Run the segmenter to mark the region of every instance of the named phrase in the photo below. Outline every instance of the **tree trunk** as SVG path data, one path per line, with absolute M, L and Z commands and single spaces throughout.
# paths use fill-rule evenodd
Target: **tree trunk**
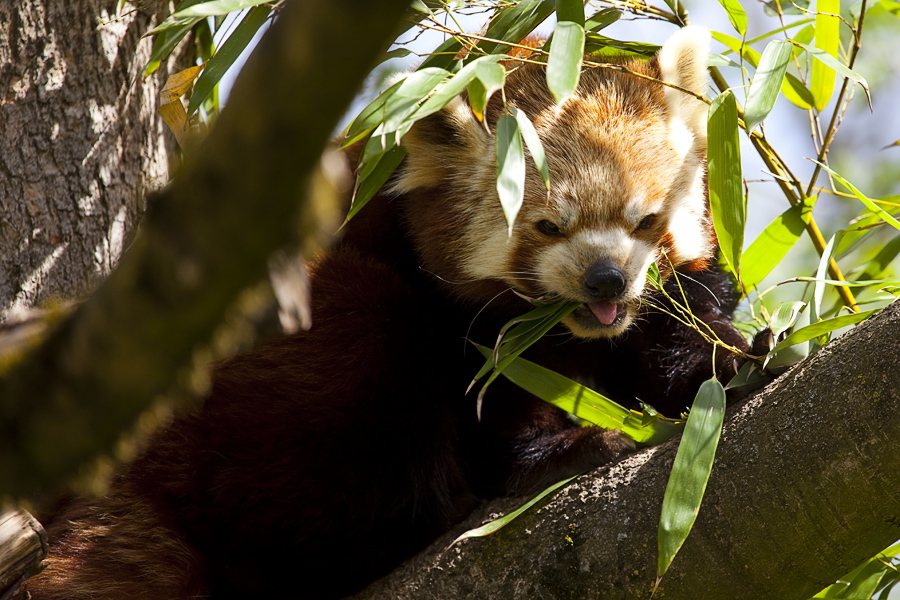
M 881 313 L 794 368 L 756 396 L 730 410 L 703 505 L 694 528 L 655 595 L 666 599 L 805 600 L 900 538 L 900 457 L 895 449 L 900 430 L 900 302 L 895 302 Z M 658 522 L 665 488 L 679 438 L 583 477 L 490 537 L 469 539 L 449 547 L 455 536 L 522 503 L 508 500 L 495 502 L 433 544 L 431 548 L 353 598 L 419 600 L 463 598 L 546 599 L 572 598 L 649 599 L 656 572 Z
M 147 192 L 162 186 L 168 179 L 168 165 L 173 147 L 157 112 L 160 85 L 165 82 L 168 68 L 144 81 L 141 75 L 150 55 L 152 41 L 140 36 L 171 12 L 168 2 L 140 3 L 141 9 L 127 3 L 116 19 L 117 0 L 0 0 L 0 231 L 0 321 L 12 307 L 29 306 L 56 296 L 71 297 L 84 293 L 108 274 L 122 253 L 145 206 Z M 181 49 L 170 61 L 171 65 L 189 55 Z

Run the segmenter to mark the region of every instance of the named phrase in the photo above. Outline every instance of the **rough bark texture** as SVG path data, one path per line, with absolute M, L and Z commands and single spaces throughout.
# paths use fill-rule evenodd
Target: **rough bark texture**
M 113 273 L 42 345 L 0 378 L 0 493 L 31 494 L 53 484 L 96 453 L 107 450 L 156 395 L 169 388 L 198 345 L 206 342 L 240 292 L 264 278 L 269 255 L 287 244 L 316 236 L 314 213 L 328 203 L 316 195 L 316 167 L 338 121 L 395 30 L 408 0 L 306 0 L 287 3 L 247 63 L 229 98 L 229 105 L 195 155 L 186 159 L 173 185 L 162 193 L 142 223 L 141 231 Z
M 708 489 L 696 525 L 655 596 L 666 599 L 805 600 L 900 537 L 900 458 L 895 450 L 900 428 L 900 302 L 895 302 L 879 315 L 823 349 L 750 400 L 731 408 Z M 648 599 L 656 573 L 656 536 L 662 499 L 678 441 L 674 440 L 581 478 L 536 510 L 531 510 L 491 537 L 466 540 L 448 549 L 455 536 L 482 523 L 489 513 L 507 512 L 517 504 L 506 500 L 490 506 L 405 565 L 354 598 L 426 599 L 483 598 L 559 599 L 563 598 Z
M 166 65 L 155 75 L 143 81 L 141 75 L 150 55 L 151 39 L 139 39 L 153 24 L 170 13 L 169 2 L 140 2 L 141 9 L 127 3 L 119 18 L 115 18 L 118 0 L 0 0 L 0 321 L 11 307 L 31 305 L 57 295 L 68 298 L 83 293 L 112 270 L 144 208 L 147 191 L 161 187 L 168 178 L 169 136 L 157 114 L 159 90 L 168 73 Z M 187 52 L 177 51 L 169 64 L 185 66 Z
M 43 567 L 42 561 L 48 556 L 48 542 L 46 533 L 41 525 L 27 511 L 6 507 L 0 507 L 0 595 L 3 599 L 20 597 L 15 595 L 19 592 L 21 583 L 29 577 L 40 571 Z

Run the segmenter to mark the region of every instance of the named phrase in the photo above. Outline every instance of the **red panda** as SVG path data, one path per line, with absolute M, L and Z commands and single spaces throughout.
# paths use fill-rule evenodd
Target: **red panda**
M 546 152 L 553 182 L 549 195 L 535 171 L 527 173 L 524 203 L 510 235 L 496 194 L 493 131 L 504 105 L 496 96 L 480 123 L 462 98 L 418 123 L 402 140 L 409 154 L 389 184 L 346 228 L 345 237 L 312 266 L 312 329 L 267 343 L 217 366 L 206 404 L 158 435 L 147 451 L 116 478 L 107 497 L 77 500 L 50 525 L 51 565 L 28 586 L 35 600 L 235 597 L 339 598 L 363 587 L 427 545 L 486 498 L 530 493 L 561 479 L 612 461 L 635 449 L 623 433 L 575 424 L 564 412 L 499 379 L 486 394 L 481 421 L 465 388 L 482 362 L 465 338 L 490 343 L 507 320 L 529 310 L 525 297 L 552 295 L 582 303 L 553 333 L 531 348 L 526 356 L 634 406 L 638 398 L 673 416 L 685 409 L 712 369 L 712 351 L 698 335 L 660 312 L 648 311 L 643 304 L 656 294 L 646 282 L 647 269 L 656 260 L 669 283 L 674 268 L 693 312 L 727 342 L 745 349 L 746 344 L 729 320 L 736 298 L 726 278 L 710 262 L 716 250 L 705 194 L 706 106 L 692 96 L 645 78 L 604 68 L 584 69 L 576 95 L 558 107 L 546 86 L 543 67 L 524 63 L 510 70 L 504 99 L 532 119 Z M 705 90 L 708 33 L 695 27 L 678 32 L 651 61 L 625 60 L 615 64 L 702 95 Z M 718 376 L 727 377 L 731 358 L 718 353 Z

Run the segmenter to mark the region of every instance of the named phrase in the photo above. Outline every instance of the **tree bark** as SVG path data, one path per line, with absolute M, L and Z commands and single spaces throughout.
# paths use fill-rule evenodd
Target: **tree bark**
M 25 598 L 24 592 L 21 592 L 20 586 L 27 578 L 41 571 L 44 565 L 42 561 L 48 556 L 48 542 L 46 533 L 41 525 L 27 511 L 14 509 L 7 507 L 0 507 L 0 598 Z
M 900 538 L 900 457 L 895 450 L 900 428 L 900 301 L 795 367 L 756 396 L 730 409 L 707 492 L 694 528 L 656 594 L 664 599 L 805 600 Z M 414 600 L 463 598 L 548 599 L 570 598 L 649 599 L 656 572 L 657 527 L 665 488 L 678 443 L 676 439 L 585 476 L 495 534 L 450 545 L 457 535 L 480 524 L 491 514 L 507 512 L 522 502 L 497 501 L 433 544 L 431 548 L 358 595 L 357 600 L 382 598 Z
M 30 306 L 56 296 L 69 298 L 85 293 L 112 270 L 145 208 L 146 194 L 167 182 L 170 156 L 175 144 L 158 115 L 159 90 L 170 68 L 164 64 L 159 72 L 143 81 L 142 74 L 150 55 L 152 40 L 140 37 L 170 12 L 169 2 L 140 3 L 141 9 L 128 3 L 116 19 L 117 0 L 0 0 L 0 239 L 0 321 L 13 307 Z M 169 66 L 185 67 L 191 53 L 180 49 L 170 58 Z

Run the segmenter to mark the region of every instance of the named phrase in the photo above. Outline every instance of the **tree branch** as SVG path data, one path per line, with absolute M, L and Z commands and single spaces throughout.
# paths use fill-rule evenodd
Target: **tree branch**
M 895 302 L 874 318 L 829 345 L 746 402 L 731 408 L 706 496 L 695 527 L 656 593 L 667 600 L 706 598 L 805 600 L 900 537 L 900 459 L 895 448 L 900 433 L 900 302 Z M 662 499 L 678 441 L 674 440 L 583 477 L 543 504 L 489 537 L 466 540 L 449 549 L 450 542 L 463 531 L 481 524 L 489 513 L 507 512 L 522 502 L 507 499 L 493 503 L 386 578 L 357 595 L 356 599 L 559 598 L 648 599 L 656 573 L 656 537 Z

